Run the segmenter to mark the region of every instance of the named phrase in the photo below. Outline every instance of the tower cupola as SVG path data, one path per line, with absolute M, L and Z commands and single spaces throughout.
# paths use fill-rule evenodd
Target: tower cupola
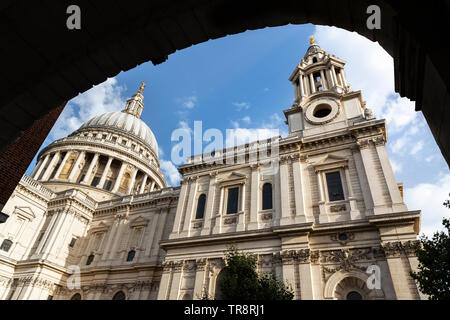
M 309 46 L 304 56 L 294 70 L 289 79 L 293 83 L 295 91 L 295 103 L 300 103 L 316 93 L 324 91 L 331 91 L 339 94 L 349 92 L 349 86 L 346 80 L 344 69 L 345 62 L 333 55 L 329 54 L 318 45 L 313 37 L 311 37 Z

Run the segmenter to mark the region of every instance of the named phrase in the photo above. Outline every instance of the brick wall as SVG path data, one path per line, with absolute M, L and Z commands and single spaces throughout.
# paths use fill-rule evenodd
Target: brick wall
M 0 207 L 6 203 L 15 188 L 47 136 L 66 104 L 66 102 L 54 109 L 53 109 L 46 115 L 40 119 L 36 120 L 27 130 L 25 130 L 21 137 L 6 147 L 0 154 Z

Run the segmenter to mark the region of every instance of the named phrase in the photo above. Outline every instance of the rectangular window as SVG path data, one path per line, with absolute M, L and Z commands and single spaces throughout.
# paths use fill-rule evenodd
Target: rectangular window
M 103 188 L 104 190 L 108 190 L 109 191 L 111 187 L 112 183 L 112 181 L 110 180 L 106 180 L 104 185 Z
M 93 187 L 97 186 L 97 185 L 100 181 L 100 177 L 96 176 L 98 177 L 94 177 L 91 183 L 91 186 L 95 186 Z
M 239 190 L 239 187 L 233 187 L 235 188 L 229 188 L 228 191 L 228 193 L 227 208 L 226 213 L 228 214 L 237 213 L 238 211 Z
M 69 246 L 71 248 L 73 248 L 75 245 L 77 238 L 72 238 L 70 243 Z
M 338 172 L 329 172 L 331 173 L 326 173 L 326 179 L 328 191 L 329 201 L 333 201 L 344 200 L 344 194 L 341 180 L 340 173 Z
M 4 239 L 0 247 L 0 250 L 4 250 L 2 251 L 8 252 L 10 249 L 12 245 L 12 241 L 8 239 Z

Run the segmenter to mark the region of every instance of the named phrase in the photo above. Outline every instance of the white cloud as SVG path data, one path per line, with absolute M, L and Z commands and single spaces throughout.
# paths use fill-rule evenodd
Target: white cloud
M 422 140 L 418 142 L 414 145 L 409 153 L 410 155 L 414 155 L 418 153 L 421 149 L 422 150 L 424 144 Z
M 246 102 L 233 102 L 232 105 L 235 106 L 237 111 L 241 111 L 241 110 L 245 109 L 245 110 L 250 108 L 250 103 Z
M 185 121 L 181 120 L 180 122 L 179 120 L 179 126 L 180 128 L 185 129 L 190 133 L 194 132 L 193 131 L 192 128 L 188 125 L 187 121 Z
M 444 201 L 449 198 L 450 186 L 450 174 L 441 174 L 438 180 L 433 183 L 422 183 L 410 188 L 405 188 L 404 193 L 405 202 L 407 205 L 409 210 L 422 210 L 421 221 L 421 233 L 425 233 L 427 236 L 431 236 L 435 231 L 442 230 L 442 218 L 445 217 L 450 218 L 450 209 L 446 208 L 443 204 Z
M 191 96 L 189 97 L 185 97 L 183 102 L 183 106 L 189 109 L 192 109 L 196 106 L 197 102 L 197 97 L 195 96 Z
M 251 118 L 248 116 L 246 116 L 242 118 L 241 121 L 246 123 L 249 124 L 251 123 Z
M 179 185 L 181 177 L 181 176 L 174 164 L 170 161 L 161 159 L 159 160 L 161 169 L 165 175 L 169 186 L 175 186 Z
M 66 136 L 76 130 L 85 122 L 93 117 L 107 112 L 120 110 L 124 108 L 125 102 L 121 95 L 125 88 L 117 84 L 117 80 L 114 78 L 109 78 L 104 82 L 95 86 L 87 91 L 70 100 L 61 114 L 50 133 L 50 137 L 53 139 L 58 139 Z

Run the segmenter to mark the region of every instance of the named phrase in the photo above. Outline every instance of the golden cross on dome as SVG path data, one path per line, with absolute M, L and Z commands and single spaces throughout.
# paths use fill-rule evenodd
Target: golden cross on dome
M 143 81 L 141 81 L 141 85 L 139 91 L 138 92 L 142 94 L 143 91 L 145 86 L 146 86 L 146 83 Z
M 309 39 L 310 43 L 310 45 L 314 44 L 315 42 L 315 40 L 313 36 L 312 35 Z

